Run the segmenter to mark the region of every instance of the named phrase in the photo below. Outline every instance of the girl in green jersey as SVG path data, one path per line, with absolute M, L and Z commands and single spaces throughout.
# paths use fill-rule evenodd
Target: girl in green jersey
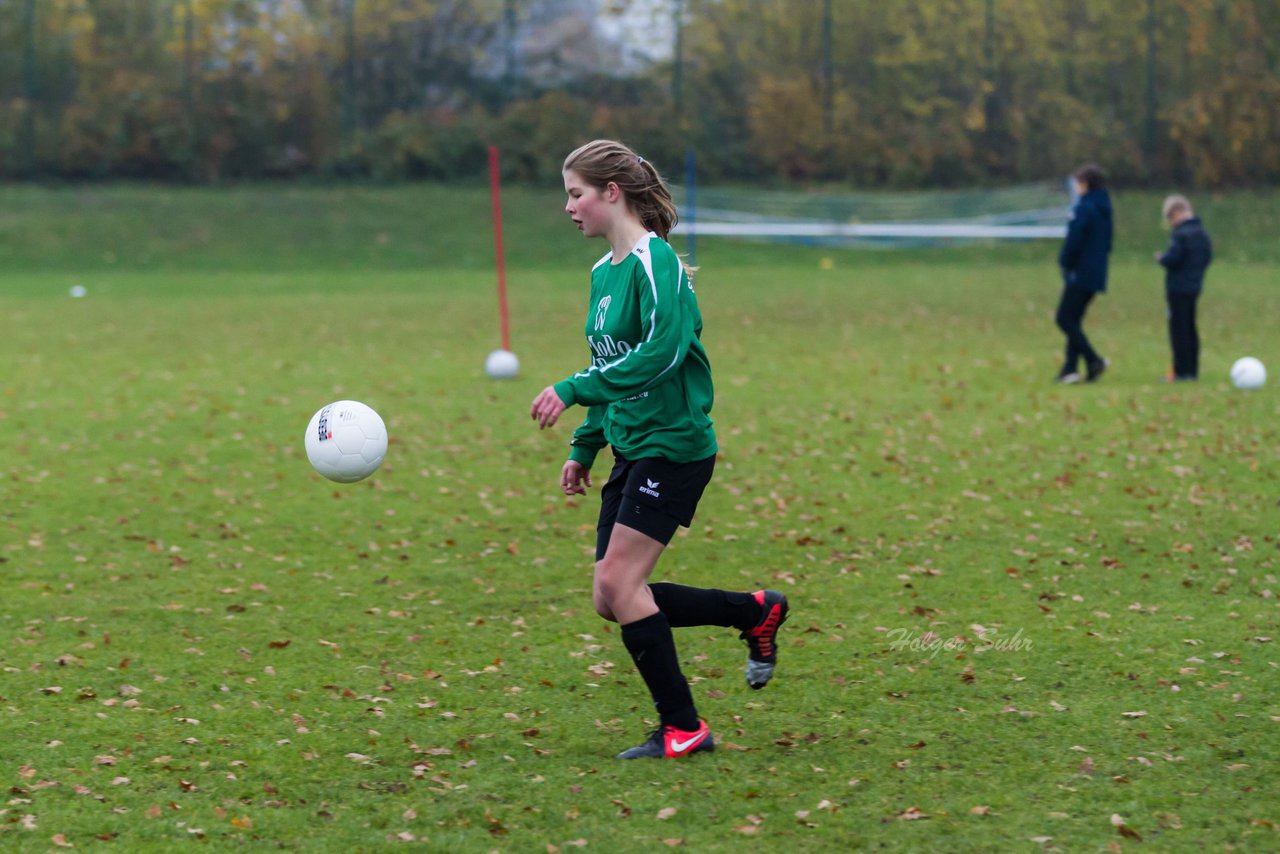
M 747 682 L 757 690 L 771 679 L 776 663 L 776 635 L 788 612 L 787 600 L 779 591 L 734 592 L 647 581 L 678 527 L 688 527 L 713 470 L 717 446 L 711 419 L 713 388 L 709 360 L 701 342 L 702 321 L 689 273 L 666 240 L 678 216 L 669 192 L 655 167 L 622 143 L 598 139 L 575 150 L 564 160 L 565 210 L 586 237 L 604 237 L 611 249 L 593 266 L 585 330 L 590 352 L 588 367 L 543 390 L 531 404 L 531 416 L 543 429 L 554 425 L 567 406 L 585 406 L 587 418 L 575 432 L 559 483 L 565 495 L 585 494 L 596 454 L 608 444 L 615 462 L 601 493 L 593 593 L 595 608 L 602 618 L 619 623 L 623 641 L 652 695 L 661 723 L 645 743 L 619 754 L 619 758 L 671 758 L 715 749 L 707 724 L 699 718 L 676 653 L 671 627 L 717 625 L 737 628 L 748 647 Z

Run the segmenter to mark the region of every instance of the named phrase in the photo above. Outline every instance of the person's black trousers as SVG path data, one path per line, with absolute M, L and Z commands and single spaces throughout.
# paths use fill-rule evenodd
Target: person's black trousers
M 1096 364 L 1102 360 L 1090 344 L 1083 330 L 1083 321 L 1087 308 L 1095 296 L 1095 292 L 1065 285 L 1055 317 L 1059 329 L 1066 335 L 1065 359 L 1062 372 L 1068 373 L 1077 371 L 1079 360 L 1083 357 L 1087 366 Z
M 1200 345 L 1196 321 L 1196 308 L 1199 294 L 1166 292 L 1169 334 L 1173 355 L 1173 371 L 1176 379 L 1193 379 L 1198 377 L 1198 360 Z

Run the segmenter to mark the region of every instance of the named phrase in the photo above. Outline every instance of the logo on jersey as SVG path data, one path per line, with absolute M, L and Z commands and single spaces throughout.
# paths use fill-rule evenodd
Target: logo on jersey
M 627 356 L 634 348 L 626 341 L 617 341 L 607 334 L 602 334 L 598 340 L 594 335 L 588 335 L 587 340 L 595 356 L 592 363 L 597 367 L 603 367 L 611 360 L 620 356 Z
M 597 306 L 595 322 L 594 327 L 595 331 L 602 331 L 605 325 L 607 311 L 611 302 L 611 296 L 607 295 L 602 297 Z
M 659 483 L 646 478 L 646 486 L 639 487 L 639 491 L 655 498 L 660 498 L 660 494 L 658 491 Z

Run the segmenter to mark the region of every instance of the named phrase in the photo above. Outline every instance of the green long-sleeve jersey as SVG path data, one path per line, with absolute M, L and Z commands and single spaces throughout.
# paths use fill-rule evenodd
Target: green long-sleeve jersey
M 690 462 L 707 458 L 718 451 L 710 414 L 714 396 L 709 360 L 701 341 L 702 321 L 694 290 L 678 256 L 666 242 L 650 231 L 620 263 L 612 263 L 612 253 L 606 254 L 592 269 L 586 332 L 591 361 L 588 367 L 553 386 L 565 404 L 588 406 L 587 420 L 573 434 L 570 458 L 589 468 L 606 443 L 627 459 L 662 457 L 675 462 Z

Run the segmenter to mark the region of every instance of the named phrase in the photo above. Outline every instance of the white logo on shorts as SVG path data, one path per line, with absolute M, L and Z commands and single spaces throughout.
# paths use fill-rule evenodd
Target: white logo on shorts
M 656 498 L 661 497 L 658 488 L 661 483 L 646 479 L 647 486 L 643 486 L 639 488 L 640 492 L 644 493 Z

